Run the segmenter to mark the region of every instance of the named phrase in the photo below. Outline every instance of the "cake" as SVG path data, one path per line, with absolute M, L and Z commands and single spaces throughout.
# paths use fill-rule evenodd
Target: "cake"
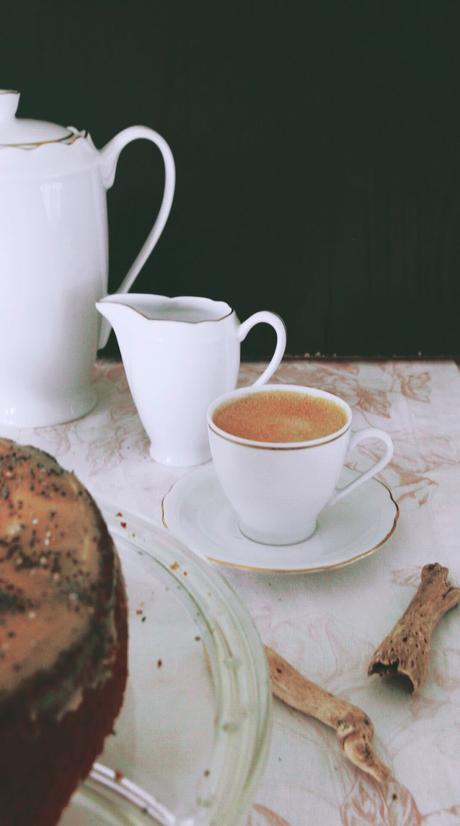
M 105 737 L 112 732 L 122 701 L 127 675 L 127 613 L 125 592 L 118 556 L 101 514 L 87 490 L 72 473 L 64 471 L 52 457 L 32 447 L 25 447 L 0 438 L 0 826 L 55 826 L 78 783 L 88 774 L 95 758 L 102 751 Z

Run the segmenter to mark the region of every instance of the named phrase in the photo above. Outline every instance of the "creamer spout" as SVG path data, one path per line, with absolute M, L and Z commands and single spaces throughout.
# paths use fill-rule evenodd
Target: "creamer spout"
M 132 331 L 135 325 L 144 319 L 140 312 L 128 303 L 129 300 L 127 295 L 113 295 L 96 302 L 96 307 L 108 324 L 103 322 L 100 335 L 99 348 L 103 347 L 107 342 L 110 331 L 110 326 L 113 327 L 118 339 L 127 331 Z

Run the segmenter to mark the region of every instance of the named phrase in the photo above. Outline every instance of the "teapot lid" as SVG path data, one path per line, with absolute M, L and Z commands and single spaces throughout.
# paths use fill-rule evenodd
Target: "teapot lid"
M 73 136 L 73 132 L 69 129 L 49 122 L 36 120 L 17 118 L 16 113 L 20 96 L 19 92 L 12 90 L 0 90 L 0 146 L 32 146 L 52 142 L 63 141 Z

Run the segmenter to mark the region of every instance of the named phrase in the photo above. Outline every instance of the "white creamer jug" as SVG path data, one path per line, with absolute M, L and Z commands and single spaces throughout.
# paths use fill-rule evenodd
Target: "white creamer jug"
M 225 301 L 215 301 L 205 297 L 187 296 L 170 297 L 150 294 L 137 294 L 126 296 L 106 296 L 96 307 L 113 327 L 118 340 L 130 389 L 140 417 L 151 442 L 150 453 L 154 461 L 173 466 L 191 466 L 207 461 L 210 457 L 206 418 L 207 407 L 213 399 L 236 386 L 240 363 L 240 346 L 251 329 L 258 323 L 270 324 L 276 332 L 276 347 L 270 363 L 254 383 L 256 387 L 268 381 L 279 366 L 286 347 L 286 331 L 282 319 L 272 312 L 258 311 L 241 323 L 233 310 Z
M 172 153 L 164 139 L 152 129 L 136 125 L 120 132 L 102 150 L 97 150 L 87 132 L 46 122 L 16 118 L 19 92 L 0 89 L 0 425 L 29 426 L 51 425 L 77 418 L 88 412 L 95 403 L 95 392 L 91 385 L 91 373 L 98 347 L 106 343 L 110 328 L 95 310 L 95 302 L 108 292 L 108 237 L 106 192 L 113 184 L 119 154 L 128 143 L 138 138 L 150 140 L 160 148 L 165 167 L 165 186 L 160 210 L 148 237 L 118 291 L 127 292 L 159 238 L 169 214 L 174 194 L 175 170 Z

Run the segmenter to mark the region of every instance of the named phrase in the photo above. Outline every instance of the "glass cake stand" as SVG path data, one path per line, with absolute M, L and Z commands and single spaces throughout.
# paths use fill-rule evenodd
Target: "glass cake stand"
M 59 826 L 87 826 L 159 824 L 168 826 L 241 826 L 265 760 L 269 738 L 271 717 L 271 697 L 268 673 L 262 645 L 250 616 L 226 581 L 211 566 L 201 561 L 164 530 L 133 514 L 119 512 L 112 506 L 100 503 L 121 559 L 129 599 L 129 677 L 122 711 L 116 722 L 115 731 L 90 776 L 73 798 Z

